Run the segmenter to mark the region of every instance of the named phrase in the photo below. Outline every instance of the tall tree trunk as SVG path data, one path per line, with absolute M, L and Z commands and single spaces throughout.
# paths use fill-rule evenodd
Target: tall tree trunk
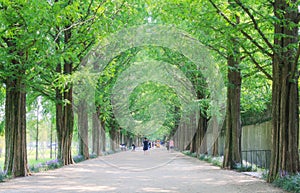
M 52 117 L 51 115 L 50 129 L 50 159 L 52 159 L 53 153 L 53 146 L 52 148 L 53 140 L 53 130 L 52 126 L 53 120 L 52 122 Z
M 225 148 L 223 164 L 223 168 L 233 169 L 238 162 L 239 164 L 241 160 L 240 151 L 241 129 L 240 108 L 240 104 L 241 82 L 241 75 L 239 67 L 239 61 L 238 54 L 230 54 L 228 58 L 228 77 L 227 100 L 226 124 L 225 133 Z M 237 53 L 238 51 L 234 52 Z
M 299 172 L 299 157 L 298 153 L 299 133 L 299 118 L 298 79 L 298 70 L 297 66 L 299 54 L 299 48 L 297 53 L 296 49 L 298 41 L 298 27 L 299 21 L 298 8 L 296 5 L 296 0 L 293 0 L 289 2 L 284 0 L 275 0 L 274 5 L 274 13 L 279 22 L 275 23 L 274 49 L 273 68 L 272 102 L 272 124 L 273 126 L 272 135 L 271 164 L 268 180 L 270 183 L 280 175 L 292 174 Z
M 118 135 L 116 128 L 113 127 L 115 126 L 111 126 L 109 133 L 110 137 L 110 146 L 112 151 L 115 152 L 116 150 L 117 135 Z
M 36 160 L 38 160 L 38 154 L 39 150 L 38 152 L 39 146 L 39 103 L 37 100 L 38 105 L 37 103 L 37 113 L 36 128 Z
M 97 112 L 95 112 L 93 113 L 92 126 L 92 152 L 98 156 L 102 155 L 101 154 L 101 146 L 100 141 L 101 135 L 101 127 L 99 117 Z
M 196 146 L 197 140 L 197 135 L 198 131 L 195 132 L 197 133 L 195 133 L 191 142 L 189 146 L 189 150 L 191 153 L 195 153 L 196 151 L 197 144 Z
M 58 148 L 58 152 L 57 156 L 60 161 L 62 161 L 62 164 L 65 165 L 73 164 L 74 162 L 72 158 L 72 141 L 74 126 L 73 98 L 73 88 L 71 83 L 67 83 L 63 88 L 57 88 L 56 91 L 56 115 L 57 125 L 56 123 L 57 128 Z M 63 69 L 61 68 L 61 64 L 57 64 L 56 72 L 60 74 L 62 73 L 65 75 L 71 75 L 73 71 L 73 65 L 72 61 L 68 61 L 66 58 L 63 65 Z M 64 31 L 64 44 L 68 44 L 71 38 L 72 33 L 70 28 L 69 30 Z M 61 94 L 61 89 L 64 91 Z M 70 26 L 66 26 L 67 28 Z
M 56 90 L 56 127 L 57 133 L 56 131 L 57 137 L 57 149 L 58 147 L 57 157 L 58 159 L 62 159 L 61 151 L 62 147 L 62 135 L 61 137 L 63 122 L 62 118 L 63 116 L 63 110 L 62 95 L 59 88 L 57 89 Z M 60 69 L 60 65 L 58 65 L 57 69 Z
M 103 121 L 101 121 L 100 136 L 101 137 L 100 140 L 100 144 L 101 144 L 100 148 L 102 152 L 105 152 L 106 150 L 106 135 L 105 122 Z
M 27 158 L 26 137 L 26 89 L 21 77 L 16 76 L 12 76 L 6 80 L 6 90 L 5 113 L 5 139 L 6 145 L 4 170 L 8 175 L 12 175 L 14 177 L 23 176 L 27 176 L 29 171 L 28 166 Z
M 198 131 L 199 131 L 198 135 L 198 139 L 199 139 L 197 144 L 199 144 L 197 151 L 197 153 L 198 155 L 203 154 L 207 154 L 207 137 L 205 137 L 207 129 L 207 125 L 208 121 L 204 116 L 200 114 L 200 116 L 198 124 Z
M 201 114 L 198 120 L 198 127 L 195 134 L 194 135 L 193 139 L 190 145 L 190 152 L 195 153 L 197 153 L 198 157 L 201 154 L 206 154 L 207 152 L 207 141 L 205 137 L 206 132 L 207 128 L 207 124 L 208 120 L 204 117 Z
M 217 137 L 213 144 L 212 155 L 213 157 L 214 155 L 214 157 L 219 155 L 218 144 L 219 146 L 218 139 Z
M 72 103 L 72 86 L 68 85 L 65 89 L 64 93 L 62 95 L 60 89 L 56 89 L 56 101 L 57 99 L 56 108 L 56 121 L 57 131 L 58 147 L 58 151 L 57 158 L 61 161 L 63 165 L 73 164 L 71 144 L 72 144 L 73 131 L 74 123 L 74 117 Z M 66 62 L 64 65 L 64 73 L 69 75 L 72 71 L 72 64 L 70 64 Z M 62 100 L 63 101 L 68 101 L 67 103 L 63 104 Z M 57 67 L 58 70 L 61 67 Z
M 82 98 L 79 102 L 78 107 L 78 123 L 79 145 L 79 155 L 83 155 L 84 159 L 89 159 L 89 155 L 88 138 L 88 119 L 87 102 L 83 99 Z

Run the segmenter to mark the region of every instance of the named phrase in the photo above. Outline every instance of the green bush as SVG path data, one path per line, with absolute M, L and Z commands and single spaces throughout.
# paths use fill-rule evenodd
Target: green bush
M 81 162 L 85 160 L 83 155 L 76 155 L 78 156 L 74 156 L 73 159 L 75 163 L 77 163 Z
M 256 167 L 255 167 L 251 165 L 248 165 L 244 166 L 246 165 L 242 165 L 239 163 L 235 165 L 234 168 L 235 170 L 236 168 L 236 171 L 240 172 L 244 172 L 257 171 Z
M 191 157 L 197 157 L 197 153 L 193 152 L 195 153 L 191 153 Z
M 93 159 L 99 157 L 95 154 L 90 154 L 90 159 Z
M 31 172 L 36 172 L 34 173 L 46 171 L 51 169 L 55 169 L 61 167 L 62 165 L 62 163 L 57 159 L 53 159 L 55 160 L 51 160 L 44 162 L 30 165 L 29 167 Z
M 284 189 L 285 190 L 296 193 L 300 193 L 300 174 L 296 175 L 285 175 L 287 176 L 277 178 L 273 183 L 276 186 Z
M 204 161 L 206 157 L 206 155 L 204 154 L 200 154 L 199 159 Z
M 213 165 L 221 167 L 222 165 L 223 159 L 224 158 L 219 156 L 215 157 L 205 154 L 200 154 L 199 156 L 199 160 L 205 161 L 209 163 L 212 163 Z M 186 155 L 188 155 L 187 153 Z M 192 154 L 191 156 L 193 156 Z
M 211 163 L 216 166 L 222 167 L 223 163 L 223 158 L 221 157 L 212 157 Z
M 3 182 L 6 176 L 5 177 L 4 171 L 3 173 L 0 169 L 0 182 Z
M 190 156 L 191 154 L 192 153 L 188 150 L 182 151 L 183 154 Z

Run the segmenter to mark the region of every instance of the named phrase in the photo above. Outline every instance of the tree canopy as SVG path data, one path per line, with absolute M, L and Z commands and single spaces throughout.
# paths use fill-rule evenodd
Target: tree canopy
M 111 137 L 113 143 L 122 143 L 121 134 L 131 140 L 147 135 L 153 139 L 165 139 L 173 137 L 179 129 L 183 114 L 187 111 L 197 112 L 196 120 L 190 116 L 184 124 L 191 121 L 197 126 L 188 131 L 183 132 L 177 141 L 191 139 L 186 142 L 177 142 L 182 150 L 189 147 L 199 153 L 201 144 L 206 143 L 204 136 L 213 123 L 218 122 L 217 134 L 224 129 L 225 141 L 225 158 L 231 163 L 222 166 L 232 168 L 240 159 L 240 150 L 241 126 L 272 119 L 272 154 L 270 175 L 268 181 L 272 181 L 282 173 L 298 173 L 300 168 L 298 151 L 299 141 L 299 115 L 298 68 L 300 52 L 298 31 L 299 23 L 299 1 L 270 0 L 231 0 L 227 1 L 213 0 L 174 0 L 170 1 L 154 0 L 141 1 L 109 0 L 104 1 L 84 0 L 13 1 L 1 0 L 0 8 L 0 135 L 5 135 L 6 144 L 5 169 L 10 176 L 26 176 L 30 172 L 27 164 L 26 133 L 33 131 L 27 128 L 33 118 L 28 112 L 41 104 L 44 115 L 55 117 L 58 145 L 58 159 L 65 165 L 73 163 L 71 146 L 74 132 L 78 132 L 80 146 L 88 145 L 88 117 L 94 114 L 93 125 L 97 125 L 97 138 L 105 141 L 105 133 Z M 156 42 L 158 38 L 148 34 L 159 34 L 153 26 L 166 26 L 174 30 L 174 34 L 162 30 L 161 37 L 170 38 L 168 44 Z M 211 89 L 211 85 L 221 88 L 220 81 L 227 86 L 227 105 L 213 103 L 213 99 L 225 97 L 225 89 L 218 93 Z M 143 33 L 149 35 L 132 37 L 123 29 L 139 29 Z M 76 89 L 79 84 L 87 84 L 92 87 L 79 94 Z M 113 45 L 106 42 L 113 34 L 121 36 Z M 107 50 L 117 54 L 112 57 L 108 54 L 104 56 L 94 50 Z M 224 126 L 220 125 L 222 115 L 218 109 L 227 110 Z M 95 72 L 106 58 L 110 59 L 99 74 Z M 94 66 L 83 73 L 84 66 L 92 60 Z M 206 51 L 198 50 L 200 43 Z M 93 92 L 92 99 L 85 93 Z M 90 112 L 86 111 L 89 105 L 93 107 Z M 126 121 L 132 123 L 132 129 L 127 125 Z M 128 44 L 128 48 L 122 47 L 124 42 Z M 142 79 L 141 74 L 149 77 Z M 157 79 L 166 79 L 165 83 Z M 168 80 L 174 84 L 167 85 Z M 151 130 L 146 132 L 144 126 Z M 216 138 L 214 147 L 218 146 Z M 100 146 L 99 141 L 93 144 Z M 185 108 L 185 104 L 192 105 Z M 211 59 L 211 63 L 206 62 Z

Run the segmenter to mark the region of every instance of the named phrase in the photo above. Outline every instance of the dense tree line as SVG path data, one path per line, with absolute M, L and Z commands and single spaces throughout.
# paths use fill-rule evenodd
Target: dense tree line
M 211 51 L 223 74 L 227 87 L 227 98 L 226 117 L 224 126 L 225 142 L 225 151 L 223 167 L 231 169 L 240 161 L 241 120 L 242 112 L 262 112 L 271 107 L 272 113 L 272 151 L 271 166 L 268 181 L 272 181 L 281 173 L 299 173 L 299 118 L 298 65 L 300 52 L 298 32 L 299 21 L 298 0 L 251 1 L 231 0 L 227 1 L 209 0 L 197 1 L 189 0 L 159 1 L 161 0 L 141 1 L 66 1 L 62 0 L 46 1 L 22 1 L 0 1 L 0 78 L 1 82 L 0 103 L 5 105 L 5 118 L 1 120 L 5 125 L 0 124 L 0 132 L 4 133 L 6 142 L 4 171 L 13 176 L 28 176 L 26 140 L 26 112 L 27 98 L 41 96 L 55 104 L 56 128 L 58 143 L 58 158 L 64 165 L 73 164 L 71 146 L 74 129 L 74 121 L 78 119 L 78 125 L 80 154 L 84 155 L 85 159 L 89 159 L 88 138 L 88 116 L 87 105 L 84 99 L 73 99 L 73 87 L 77 80 L 75 76 L 85 56 L 100 40 L 125 27 L 150 23 L 154 25 L 175 25 L 191 34 Z M 201 149 L 210 116 L 209 111 L 209 92 L 203 76 L 184 55 L 167 48 L 150 46 L 128 49 L 113 59 L 97 80 L 93 114 L 93 146 L 92 150 L 99 156 L 105 147 L 105 132 L 109 133 L 114 142 L 119 143 L 121 134 L 131 138 L 137 137 L 120 127 L 112 112 L 110 99 L 112 88 L 119 74 L 132 64 L 146 57 L 171 63 L 181 69 L 193 84 L 196 91 L 197 98 L 200 102 L 198 127 L 187 148 L 198 153 L 207 153 L 205 149 Z M 157 131 L 156 136 L 166 136 L 170 138 L 176 129 L 176 122 L 179 118 L 180 108 L 175 92 L 157 84 L 145 84 L 136 89 L 131 99 L 131 108 L 136 119 L 142 121 L 149 120 L 148 108 L 143 109 L 143 105 L 148 106 L 159 97 L 163 99 L 169 114 L 161 130 Z M 217 139 L 214 146 L 213 154 L 218 154 Z M 142 93 L 152 97 L 138 98 Z M 78 113 L 78 118 L 74 120 L 74 114 Z

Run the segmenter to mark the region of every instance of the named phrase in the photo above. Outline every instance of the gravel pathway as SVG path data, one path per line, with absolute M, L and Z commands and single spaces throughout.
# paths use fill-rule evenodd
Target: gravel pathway
M 25 193 L 29 192 L 31 193 L 40 192 L 45 193 L 78 192 L 133 193 L 145 192 L 158 193 L 241 193 L 264 193 L 266 192 L 279 193 L 283 191 L 270 185 L 259 179 L 239 173 L 233 171 L 223 170 L 194 158 L 189 157 L 177 152 L 170 153 L 164 149 L 156 149 L 145 155 L 140 149 L 134 152 L 128 151 L 101 157 L 58 169 L 34 174 L 28 177 L 12 179 L 4 183 L 0 183 L 0 192 L 11 193 Z

